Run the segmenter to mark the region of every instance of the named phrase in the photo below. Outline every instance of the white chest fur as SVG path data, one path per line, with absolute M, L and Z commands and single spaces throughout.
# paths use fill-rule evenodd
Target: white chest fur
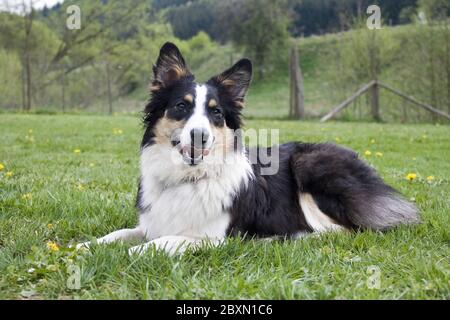
M 148 240 L 170 235 L 178 235 L 194 237 L 223 238 L 230 222 L 230 216 L 228 211 L 237 192 L 247 184 L 252 173 L 250 164 L 244 154 L 231 154 L 233 158 L 219 164 L 207 163 L 202 163 L 196 166 L 189 166 L 184 163 L 174 160 L 173 148 L 159 145 L 153 145 L 143 149 L 141 155 L 141 205 L 149 208 L 140 214 L 139 227 L 144 233 Z

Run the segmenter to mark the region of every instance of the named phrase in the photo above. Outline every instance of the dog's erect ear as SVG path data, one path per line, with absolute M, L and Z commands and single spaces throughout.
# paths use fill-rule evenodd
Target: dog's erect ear
M 152 84 L 151 91 L 158 91 L 162 87 L 166 87 L 178 80 L 184 77 L 188 76 L 192 76 L 187 67 L 184 59 L 179 50 L 173 43 L 167 42 L 162 46 L 156 65 L 153 66 L 153 71 L 154 75 Z
M 221 74 L 214 77 L 210 79 L 207 83 L 214 86 L 218 89 L 220 97 L 228 99 L 232 101 L 235 106 L 242 108 L 244 105 L 244 99 L 250 85 L 252 77 L 252 62 L 248 59 L 241 59 L 233 66 L 229 69 L 225 71 Z

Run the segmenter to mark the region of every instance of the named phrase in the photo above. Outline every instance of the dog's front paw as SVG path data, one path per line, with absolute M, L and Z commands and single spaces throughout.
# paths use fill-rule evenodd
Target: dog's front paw
M 146 253 L 149 249 L 149 245 L 148 244 L 144 244 L 142 245 L 138 245 L 130 248 L 128 251 L 129 256 L 131 256 L 136 255 L 141 256 Z
M 89 242 L 82 242 L 84 243 L 79 243 L 75 246 L 76 250 L 84 250 L 82 249 L 88 250 L 90 247 L 91 243 Z

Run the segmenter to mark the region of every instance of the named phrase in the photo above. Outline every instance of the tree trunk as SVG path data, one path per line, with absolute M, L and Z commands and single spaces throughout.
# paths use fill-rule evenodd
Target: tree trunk
M 439 109 L 439 108 L 436 90 L 436 82 L 435 59 L 435 51 L 434 44 L 435 46 L 433 26 L 430 26 L 430 31 L 429 38 L 430 42 L 429 49 L 429 66 L 428 70 L 430 83 L 430 97 L 431 105 Z M 436 118 L 433 113 L 432 116 L 432 121 L 436 123 Z
M 443 22 L 444 24 L 445 22 L 445 32 L 446 52 L 446 61 L 445 59 L 446 67 L 446 71 L 447 91 L 447 100 L 446 102 L 448 110 L 447 112 L 450 114 L 450 32 L 448 19 Z
M 64 114 L 66 107 L 66 93 L 65 95 L 66 81 L 65 68 L 63 65 L 62 70 L 61 86 L 62 92 L 62 111 Z
M 32 94 L 31 81 L 31 58 L 27 48 L 25 67 L 26 73 L 26 111 L 30 111 L 31 109 L 31 98 Z
M 32 28 L 34 16 L 34 11 L 30 2 L 30 10 L 31 10 L 29 14 L 25 13 L 24 15 L 25 33 L 25 48 L 24 53 L 25 59 L 24 63 L 25 67 L 25 72 L 26 80 L 25 78 L 26 88 L 26 95 L 25 110 L 30 112 L 32 104 L 31 98 L 32 100 L 32 85 L 31 54 L 31 43 L 30 45 Z
M 21 74 L 22 90 L 22 110 L 25 111 L 26 109 L 26 78 L 24 64 L 25 59 L 23 57 L 22 62 L 22 70 Z
M 108 99 L 109 113 L 111 116 L 113 112 L 112 99 L 111 80 L 110 73 L 110 67 L 109 62 L 106 62 L 106 66 L 107 84 L 107 91 Z

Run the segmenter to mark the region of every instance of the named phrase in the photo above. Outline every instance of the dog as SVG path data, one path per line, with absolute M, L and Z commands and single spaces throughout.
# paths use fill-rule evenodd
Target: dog
M 294 239 L 307 235 L 326 232 L 366 230 L 387 230 L 398 225 L 418 223 L 420 219 L 417 208 L 381 179 L 374 170 L 358 158 L 354 151 L 329 143 L 320 144 L 293 142 L 267 148 L 247 148 L 243 142 L 241 113 L 252 76 L 252 62 L 247 59 L 240 60 L 232 67 L 203 84 L 196 83 L 194 76 L 189 70 L 179 49 L 173 43 L 165 43 L 153 69 L 150 100 L 144 111 L 145 132 L 141 143 L 140 166 L 141 173 L 136 204 L 139 212 L 139 222 L 136 228 L 118 230 L 98 239 L 97 243 L 131 240 L 143 243 L 130 249 L 129 254 L 144 253 L 151 248 L 164 250 L 169 254 L 183 253 L 188 247 L 197 248 L 205 243 L 220 244 L 226 237 L 265 238 L 280 237 Z M 277 171 L 266 175 L 263 170 L 272 165 Z M 262 154 L 270 155 L 270 162 L 264 161 Z M 88 243 L 81 243 L 77 247 L 90 247 Z

